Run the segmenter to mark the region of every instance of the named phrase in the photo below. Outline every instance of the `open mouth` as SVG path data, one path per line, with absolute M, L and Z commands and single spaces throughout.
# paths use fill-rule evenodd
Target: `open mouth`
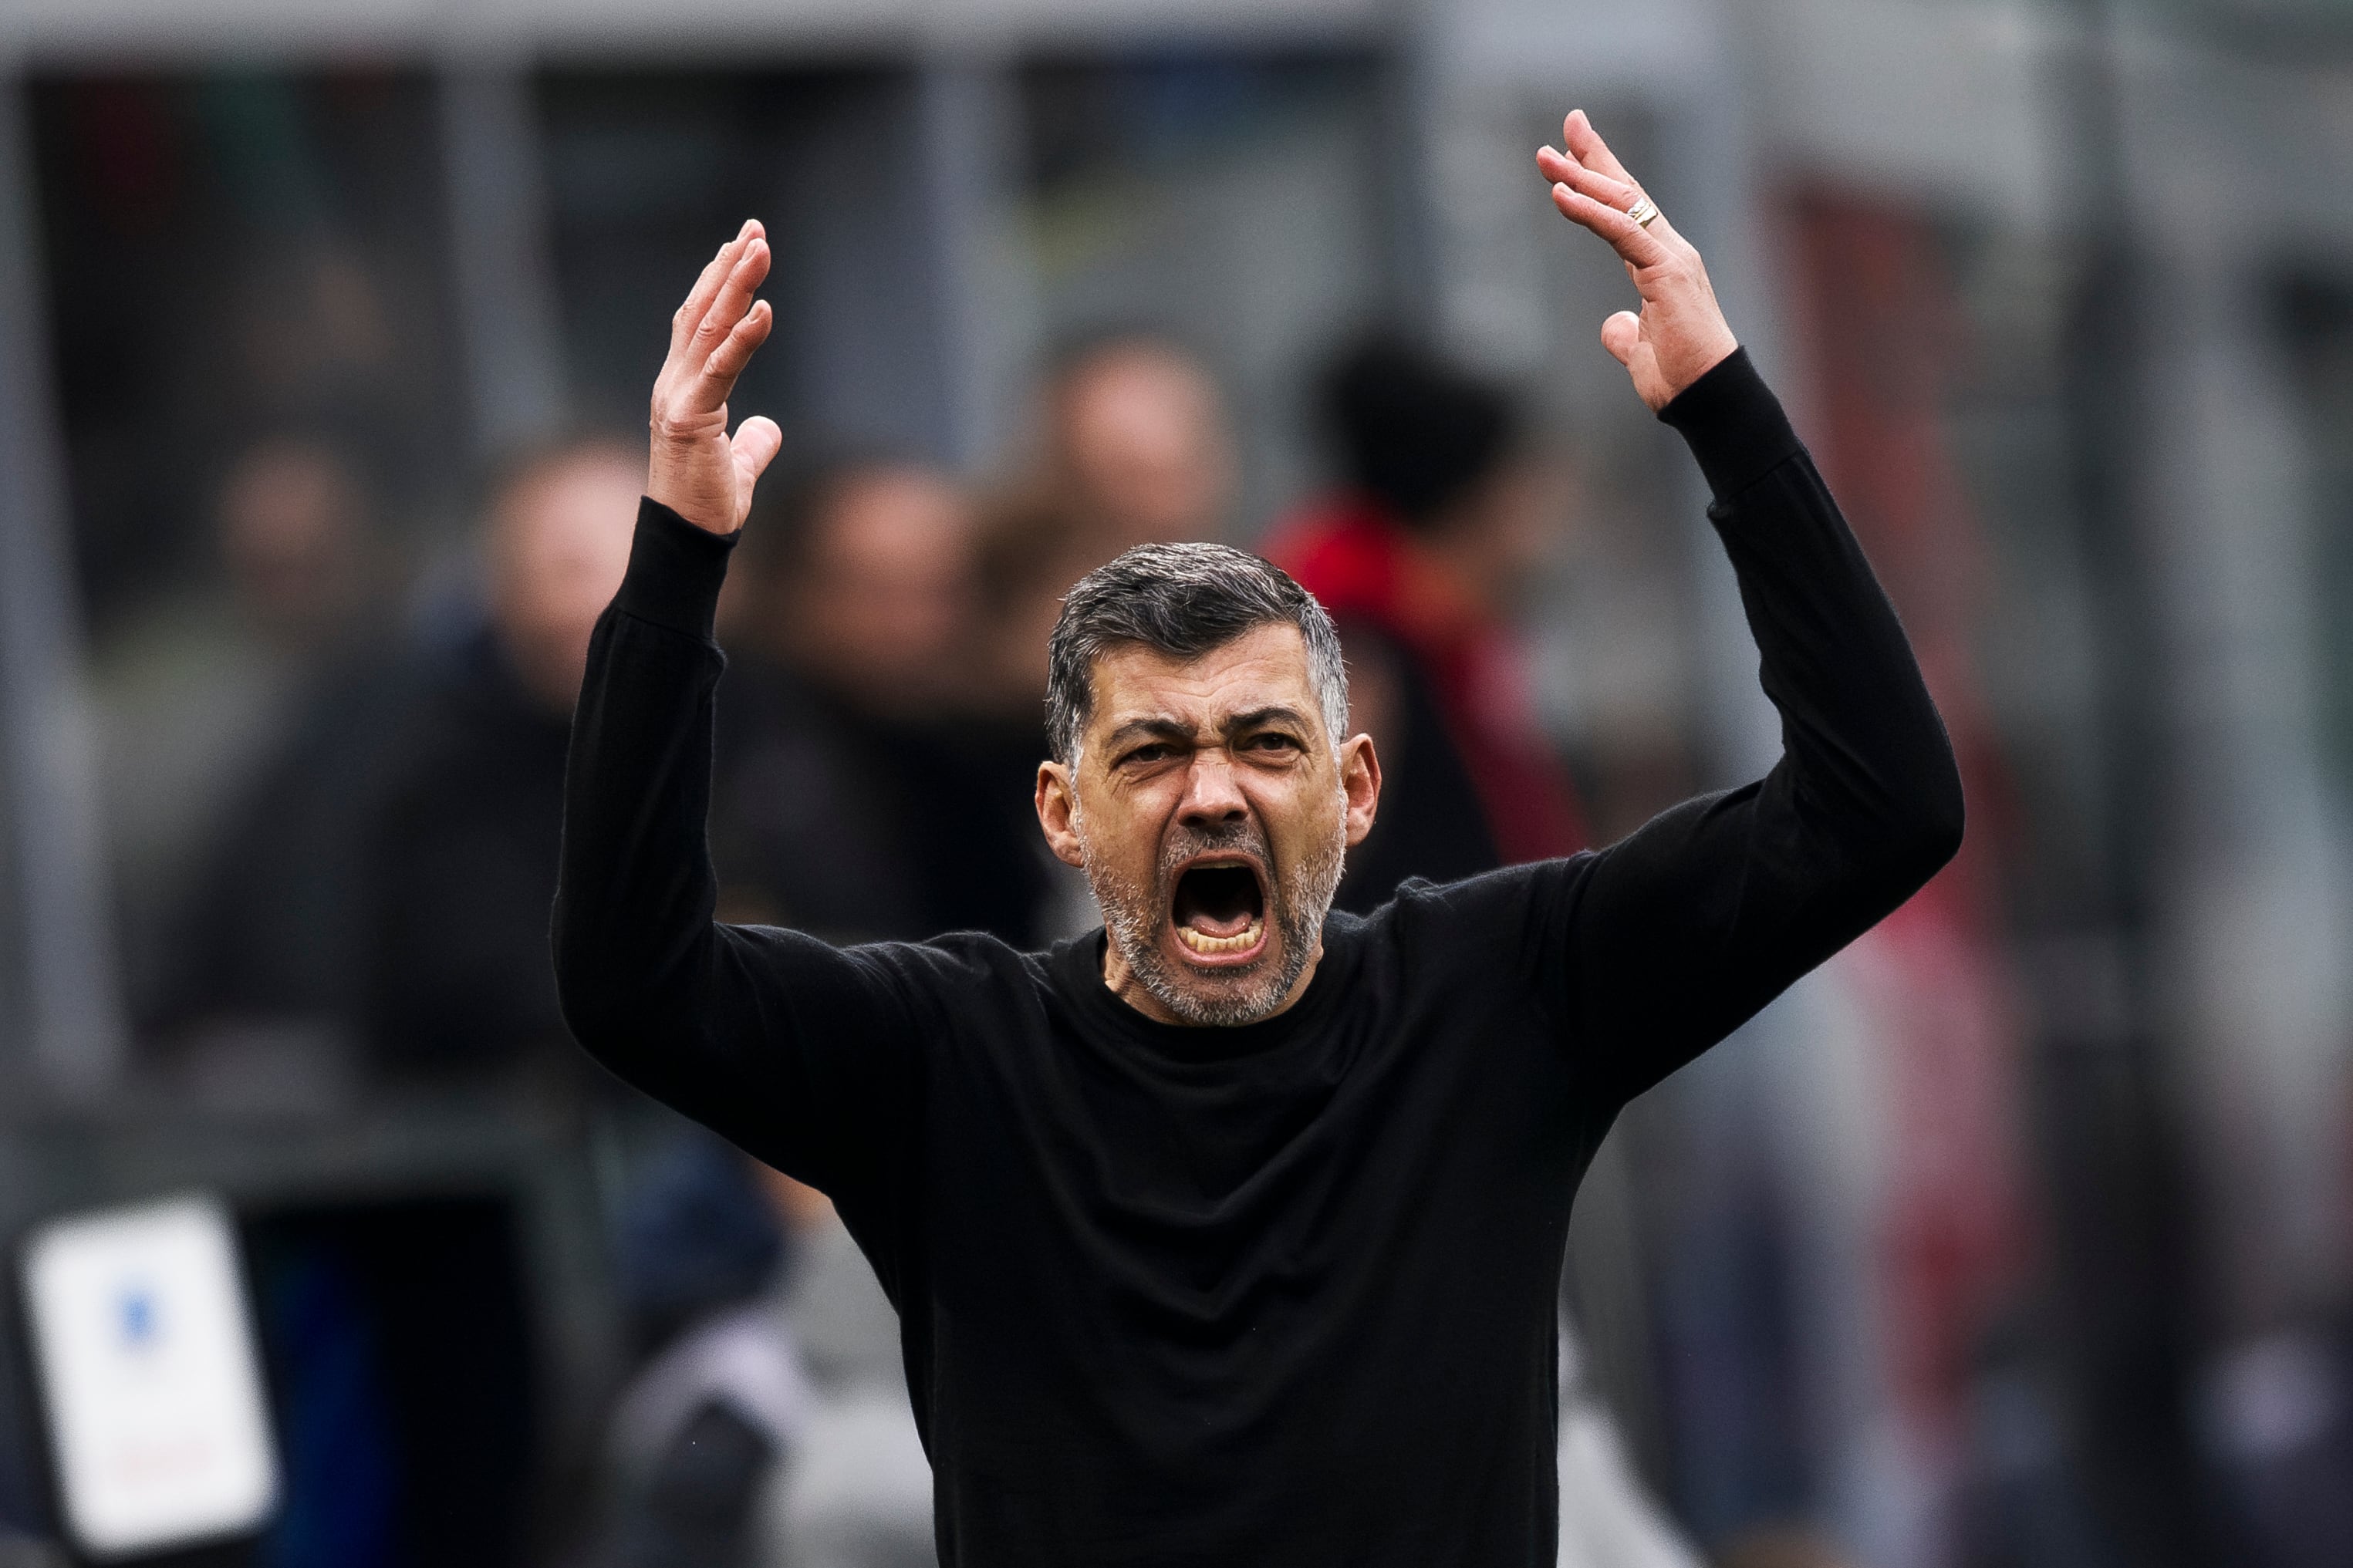
M 1246 861 L 1196 862 L 1179 876 L 1172 900 L 1172 920 L 1178 941 L 1188 952 L 1205 961 L 1231 963 L 1254 954 L 1264 943 L 1266 932 L 1264 892 L 1255 866 Z

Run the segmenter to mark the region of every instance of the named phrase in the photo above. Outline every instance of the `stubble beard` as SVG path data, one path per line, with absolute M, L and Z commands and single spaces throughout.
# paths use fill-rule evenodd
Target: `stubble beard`
M 1144 989 L 1184 1024 L 1203 1026 L 1234 1026 L 1263 1021 L 1281 1007 L 1315 952 L 1320 931 L 1333 901 L 1345 863 L 1345 819 L 1335 823 L 1330 837 L 1295 865 L 1279 870 L 1264 837 L 1253 821 L 1217 829 L 1177 827 L 1166 841 L 1150 887 L 1141 888 L 1090 854 L 1084 870 L 1112 943 Z M 1188 969 L 1168 956 L 1159 940 L 1170 914 L 1178 867 L 1202 853 L 1250 854 L 1268 873 L 1266 921 L 1280 942 L 1247 966 L 1206 973 Z

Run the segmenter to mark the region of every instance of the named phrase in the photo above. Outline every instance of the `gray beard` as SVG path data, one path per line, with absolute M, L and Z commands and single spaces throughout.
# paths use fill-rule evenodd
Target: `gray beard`
M 1316 941 L 1334 898 L 1345 862 L 1345 818 L 1336 825 L 1329 843 L 1294 867 L 1278 873 L 1267 843 L 1255 824 L 1245 822 L 1219 831 L 1179 826 L 1166 845 L 1151 888 L 1139 888 L 1088 857 L 1085 870 L 1112 944 L 1145 991 L 1187 1026 L 1232 1026 L 1260 1022 L 1279 1010 L 1316 951 Z M 1213 851 L 1252 854 L 1269 871 L 1267 922 L 1280 937 L 1278 963 L 1263 955 L 1250 965 L 1209 974 L 1187 970 L 1169 959 L 1156 940 L 1169 914 L 1178 867 L 1197 856 Z

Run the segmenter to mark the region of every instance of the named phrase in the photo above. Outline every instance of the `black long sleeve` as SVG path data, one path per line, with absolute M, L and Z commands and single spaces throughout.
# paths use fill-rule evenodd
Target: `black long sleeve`
M 621 1077 L 782 1169 L 828 1190 L 850 1189 L 886 1151 L 871 1131 L 911 1090 L 918 1069 L 903 994 L 871 949 L 839 950 L 793 931 L 714 923 L 717 886 L 706 844 L 712 755 L 712 693 L 725 663 L 712 637 L 716 597 L 735 538 L 707 533 L 649 500 L 643 502 L 629 569 L 620 592 L 596 626 L 572 732 L 554 942 L 565 1018 L 580 1042 Z
M 1250 1026 L 1195 1029 L 1150 1022 L 1103 987 L 1102 932 L 1029 955 L 977 934 L 839 950 L 788 931 L 717 925 L 706 845 L 712 690 L 723 668 L 710 624 L 730 544 L 647 504 L 626 584 L 596 631 L 574 735 L 554 949 L 565 1018 L 585 1046 L 624 1078 L 831 1194 L 900 1310 L 912 1404 L 934 1466 L 940 1554 L 946 1568 L 1244 1562 L 1502 1568 L 1554 1555 L 1554 1296 L 1575 1186 L 1623 1101 L 1712 1043 L 1913 891 L 1954 851 L 1962 811 L 1951 753 L 1892 610 L 1771 395 L 1737 354 L 1668 407 L 1706 474 L 1786 738 L 1782 761 L 1758 784 L 1673 809 L 1610 849 L 1437 885 L 1412 882 L 1368 916 L 1331 915 L 1317 973 L 1293 1007 Z
M 1673 808 L 1596 857 L 1566 915 L 1570 1003 L 1578 1035 L 1613 1096 L 1628 1099 L 1694 1057 L 1901 903 L 1956 853 L 1962 831 L 1963 798 L 1952 752 L 1897 620 L 1820 475 L 1742 350 L 1671 403 L 1661 416 L 1684 435 L 1715 495 L 1708 515 L 1732 560 L 1760 656 L 1762 686 L 1782 718 L 1784 757 L 1760 782 Z

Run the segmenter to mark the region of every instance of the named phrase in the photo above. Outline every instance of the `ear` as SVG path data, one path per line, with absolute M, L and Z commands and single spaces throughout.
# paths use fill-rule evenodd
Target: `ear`
M 1069 768 L 1059 763 L 1049 761 L 1040 763 L 1036 784 L 1034 805 L 1047 844 L 1060 860 L 1076 868 L 1084 865 L 1083 851 L 1075 826 L 1078 808 L 1074 783 Z
M 1377 816 L 1381 783 L 1381 768 L 1371 735 L 1361 732 L 1342 744 L 1340 762 L 1340 778 L 1345 803 L 1345 845 L 1352 848 L 1361 844 L 1370 832 Z

